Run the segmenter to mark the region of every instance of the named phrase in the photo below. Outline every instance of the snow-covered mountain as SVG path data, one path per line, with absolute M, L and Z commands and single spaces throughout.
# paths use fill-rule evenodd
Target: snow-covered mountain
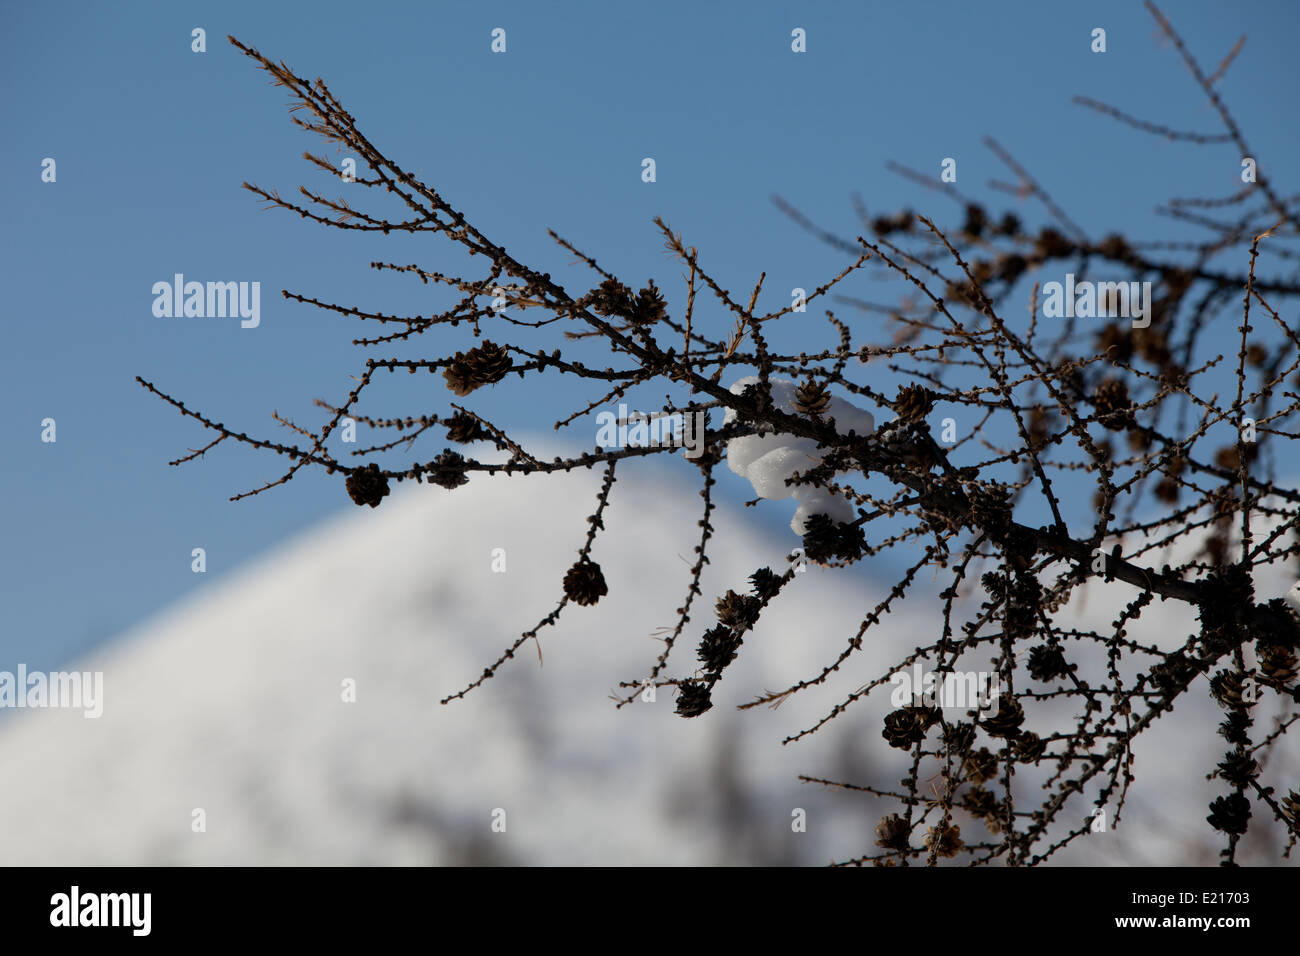
M 817 674 L 841 649 L 887 588 L 857 572 L 810 571 L 797 577 L 761 621 L 715 694 L 715 709 L 692 721 L 674 716 L 671 690 L 616 711 L 608 696 L 620 681 L 641 679 L 661 649 L 656 629 L 672 626 L 688 582 L 701 504 L 686 466 L 669 472 L 624 469 L 592 557 L 603 567 L 610 593 L 592 608 L 567 607 L 558 627 L 541 630 L 542 665 L 531 642 L 491 680 L 461 700 L 439 706 L 556 606 L 562 578 L 584 540 L 600 474 L 475 479 L 458 490 L 403 485 L 376 510 L 355 509 L 209 586 L 81 664 L 104 673 L 104 716 L 91 720 L 72 710 L 22 711 L 0 721 L 0 861 L 38 864 L 326 864 L 527 863 L 698 864 L 766 861 L 819 864 L 868 852 L 879 811 L 859 797 L 796 781 L 799 773 L 894 787 L 907 759 L 880 740 L 888 693 L 874 695 L 804 742 L 782 747 L 780 739 L 810 724 L 936 627 L 925 598 L 903 606 L 836 679 L 779 707 L 737 712 L 733 705 Z M 1138 753 L 1139 781 L 1119 830 L 1094 836 L 1061 860 L 1100 863 L 1214 862 L 1203 820 L 1215 750 L 1204 734 L 1181 736 L 1194 723 L 1218 720 L 1210 704 L 1187 706 Z M 701 600 L 676 655 L 679 674 L 712 619 L 713 599 L 764 564 L 780 569 L 796 538 L 758 530 L 739 501 L 722 498 Z M 1111 619 L 1120 605 L 1097 594 L 1088 615 Z M 806 833 L 791 829 L 795 809 L 807 811 Z M 492 570 L 497 549 L 504 549 L 505 573 Z M 355 681 L 355 703 L 343 700 L 346 681 Z M 197 808 L 207 828 L 194 832 Z

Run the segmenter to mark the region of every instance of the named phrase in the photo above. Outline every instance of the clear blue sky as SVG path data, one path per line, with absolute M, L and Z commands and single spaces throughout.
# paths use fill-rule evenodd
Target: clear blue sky
M 796 229 L 769 201 L 778 192 L 827 225 L 854 235 L 850 193 L 860 191 L 873 214 L 910 206 L 952 221 L 955 206 L 885 171 L 888 159 L 935 173 L 943 156 L 958 158 L 960 188 L 990 200 L 989 178 L 1010 178 L 980 141 L 993 134 L 1025 164 L 1084 228 L 1100 236 L 1121 221 L 1140 237 L 1169 229 L 1149 211 L 1169 195 L 1227 194 L 1239 184 L 1230 148 L 1191 149 L 1142 136 L 1070 103 L 1080 93 L 1177 127 L 1218 132 L 1213 112 L 1138 2 L 687 3 L 4 3 L 0 17 L 0 70 L 5 88 L 0 252 L 5 338 L 0 363 L 9 403 L 1 420 L 0 668 L 57 666 L 330 513 L 350 507 L 339 479 L 311 473 L 272 493 L 233 504 L 226 497 L 277 475 L 284 460 L 222 446 L 201 463 L 170 469 L 165 463 L 210 440 L 132 381 L 138 373 L 238 429 L 269 435 L 273 408 L 315 427 L 312 397 L 339 398 L 363 358 L 349 343 L 357 324 L 279 298 L 280 288 L 391 311 L 428 309 L 426 287 L 367 268 L 374 258 L 452 266 L 443 241 L 419 245 L 333 231 L 261 207 L 241 180 L 293 192 L 300 183 L 334 189 L 298 157 L 320 144 L 288 123 L 285 94 L 224 41 L 228 32 L 309 77 L 324 76 L 373 142 L 413 169 L 519 257 L 586 288 L 544 232 L 552 226 L 634 281 L 653 275 L 680 310 L 680 288 L 650 219 L 663 214 L 732 290 L 748 289 L 766 268 L 771 305 L 834 274 L 845 260 Z M 1246 33 L 1247 45 L 1220 88 L 1263 163 L 1291 171 L 1297 152 L 1297 3 L 1168 2 L 1165 10 L 1208 70 Z M 234 320 L 155 319 L 150 287 L 178 272 L 197 280 L 261 281 L 262 327 L 243 331 Z M 502 388 L 482 401 L 487 414 L 545 431 L 556 417 Z M 447 394 L 423 379 L 426 411 L 446 411 Z M 208 575 L 190 573 L 190 548 L 207 548 Z M 1089 31 L 1106 28 L 1109 52 L 1090 54 Z M 508 53 L 489 52 L 491 28 L 507 29 Z M 58 444 L 41 444 L 40 421 L 57 419 Z M 640 182 L 641 157 L 657 159 L 658 182 Z M 790 53 L 790 30 L 807 30 L 808 53 Z M 58 183 L 41 183 L 42 158 L 57 160 Z M 192 28 L 207 30 L 208 52 L 190 52 Z M 783 527 L 790 512 L 773 509 L 764 519 Z M 748 490 L 736 478 L 723 489 L 739 499 Z M 422 459 L 442 449 L 434 439 L 417 448 Z M 375 414 L 409 412 L 397 398 Z

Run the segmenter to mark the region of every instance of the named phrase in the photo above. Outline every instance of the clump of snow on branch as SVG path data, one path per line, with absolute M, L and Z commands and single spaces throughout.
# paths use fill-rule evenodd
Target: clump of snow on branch
M 796 471 L 804 473 L 821 463 L 822 457 L 815 440 L 769 431 L 765 433 L 734 438 L 727 442 L 727 462 L 733 472 L 749 480 L 759 498 L 778 500 L 793 496 L 799 503 L 790 527 L 798 535 L 803 536 L 807 519 L 815 514 L 825 514 L 838 524 L 852 521 L 856 516 L 852 502 L 819 486 L 785 484 Z M 861 437 L 874 433 L 875 423 L 872 414 L 833 394 L 822 417 L 834 419 L 836 431 L 844 435 L 853 432 Z M 796 384 L 789 380 L 769 379 L 773 407 L 788 414 L 799 414 L 793 403 Z M 732 394 L 741 395 L 748 386 L 759 384 L 758 376 L 745 376 L 729 386 Z M 725 423 L 732 423 L 736 417 L 735 410 L 727 409 Z

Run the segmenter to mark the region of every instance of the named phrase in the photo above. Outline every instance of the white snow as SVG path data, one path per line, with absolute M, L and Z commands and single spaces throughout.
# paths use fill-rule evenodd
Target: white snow
M 814 440 L 783 433 L 768 433 L 731 438 L 727 445 L 727 461 L 733 472 L 749 480 L 759 498 L 778 500 L 793 496 L 798 503 L 791 527 L 795 534 L 803 536 L 807 519 L 815 514 L 826 514 L 838 523 L 852 521 L 856 513 L 849 499 L 819 487 L 786 484 L 796 471 L 805 472 L 821 463 L 822 457 Z M 874 432 L 875 424 L 872 414 L 833 394 L 823 417 L 834 418 L 837 432 L 846 435 L 852 432 L 863 437 Z M 796 383 L 783 379 L 769 379 L 773 407 L 789 414 L 798 414 L 793 404 Z M 740 395 L 747 386 L 759 384 L 758 376 L 745 376 L 729 386 L 732 394 Z M 724 421 L 728 424 L 736 420 L 736 412 L 728 408 Z

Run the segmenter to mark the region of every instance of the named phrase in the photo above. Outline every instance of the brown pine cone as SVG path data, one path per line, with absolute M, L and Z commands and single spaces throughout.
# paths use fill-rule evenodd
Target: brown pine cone
M 377 464 L 372 463 L 355 471 L 347 477 L 345 484 L 348 495 L 359 506 L 369 505 L 374 509 L 390 491 L 387 479 L 379 470 Z
M 830 404 L 830 396 L 825 384 L 810 379 L 796 388 L 792 402 L 795 409 L 805 415 L 816 416 L 822 414 Z
M 579 605 L 586 606 L 594 605 L 603 596 L 609 592 L 599 565 L 587 559 L 582 559 L 570 568 L 564 577 L 563 586 L 565 594 Z
M 900 388 L 894 404 L 894 409 L 899 419 L 905 422 L 920 422 L 933 410 L 935 395 L 923 386 L 906 386 Z

